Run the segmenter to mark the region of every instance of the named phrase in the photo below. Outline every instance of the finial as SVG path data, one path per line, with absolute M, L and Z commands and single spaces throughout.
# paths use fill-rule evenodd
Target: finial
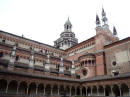
M 71 21 L 69 19 L 69 15 L 68 17 L 68 21 Z
M 107 20 L 108 20 L 106 16 L 106 11 L 105 13 L 103 6 L 102 8 L 102 20 L 104 25 L 107 24 Z
M 100 25 L 100 20 L 96 12 L 96 27 L 99 27 Z
M 117 36 L 117 31 L 114 25 L 113 28 L 113 35 L 116 36 Z

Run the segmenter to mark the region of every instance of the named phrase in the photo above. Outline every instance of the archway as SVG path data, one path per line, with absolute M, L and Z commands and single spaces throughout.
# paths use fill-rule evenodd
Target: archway
M 76 87 L 72 86 L 71 91 L 71 95 L 74 96 L 75 94 L 75 88 Z
M 112 90 L 113 90 L 114 95 L 116 96 L 120 96 L 120 91 L 118 86 L 116 85 L 114 85 Z
M 76 95 L 80 95 L 80 88 L 79 85 L 76 89 Z
M 87 96 L 91 96 L 91 88 L 89 86 L 87 89 Z
M 35 83 L 31 83 L 29 86 L 28 94 L 32 95 L 35 94 L 36 94 L 36 84 Z
M 52 85 L 48 84 L 45 89 L 46 95 L 51 95 L 51 86 Z
M 93 91 L 92 94 L 93 96 L 97 96 L 97 87 L 95 86 L 93 86 L 92 91 Z
M 84 86 L 82 89 L 82 96 L 86 96 L 86 88 Z
M 68 85 L 65 90 L 65 93 L 68 97 L 70 94 L 70 89 Z
M 121 96 L 129 96 L 129 89 L 127 85 L 125 84 L 121 84 Z
M 6 80 L 2 79 L 0 81 L 0 93 L 5 93 L 6 92 L 7 82 Z
M 10 82 L 8 86 L 8 93 L 15 94 L 17 93 L 17 84 L 18 86 L 17 81 L 14 80 Z
M 108 85 L 106 85 L 105 88 L 105 96 L 112 96 L 111 87 Z
M 99 96 L 104 96 L 104 90 L 103 86 L 99 86 L 98 90 L 99 94 Z
M 55 85 L 53 87 L 53 95 L 58 95 L 58 87 L 59 86 Z
M 27 94 L 27 84 L 24 80 L 23 82 L 21 82 L 19 86 L 19 90 L 18 93 L 21 94 Z
M 38 94 L 43 95 L 44 93 L 44 85 L 43 84 L 39 84 L 38 87 L 38 88 L 37 94 L 40 95 Z
M 62 84 L 60 87 L 59 93 L 60 91 L 60 95 L 64 95 L 65 94 L 64 91 L 64 86 Z

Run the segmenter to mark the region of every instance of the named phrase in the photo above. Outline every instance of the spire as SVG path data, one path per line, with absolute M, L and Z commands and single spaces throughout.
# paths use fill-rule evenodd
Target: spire
M 116 36 L 117 36 L 117 32 L 115 26 L 113 26 L 113 35 Z
M 100 20 L 97 14 L 96 15 L 96 27 L 99 27 L 100 25 Z
M 107 24 L 108 19 L 107 19 L 106 15 L 106 11 L 105 13 L 104 8 L 102 8 L 102 21 L 104 25 Z
M 71 31 L 72 25 L 68 16 L 68 20 L 65 22 L 64 26 L 64 30 L 67 31 Z

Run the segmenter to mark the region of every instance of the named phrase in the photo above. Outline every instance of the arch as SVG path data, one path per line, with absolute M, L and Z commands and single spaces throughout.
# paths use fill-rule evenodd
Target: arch
M 129 89 L 127 85 L 123 83 L 122 85 L 121 83 L 121 96 L 129 96 Z
M 93 93 L 92 91 L 93 94 L 91 95 L 96 96 L 97 94 L 97 87 L 95 86 L 94 85 L 92 89 Z
M 58 95 L 58 85 L 54 85 L 53 87 L 53 91 L 52 89 L 53 92 L 53 95 Z
M 112 94 L 111 87 L 108 85 L 106 85 L 105 88 L 105 96 L 112 96 Z
M 88 64 L 91 64 L 91 60 L 88 60 Z
M 86 88 L 84 86 L 82 89 L 82 96 L 86 96 Z
M 79 85 L 76 89 L 76 95 L 80 95 L 80 88 Z
M 88 87 L 87 90 L 87 96 L 91 96 L 91 87 Z
M 60 95 L 64 95 L 65 94 L 64 91 L 64 87 L 65 86 L 61 85 L 59 90 L 60 94 Z
M 100 96 L 104 96 L 104 90 L 103 86 L 99 86 L 98 88 L 98 92 Z
M 10 82 L 8 86 L 8 93 L 15 94 L 17 93 L 17 88 L 18 84 L 16 80 L 14 80 Z
M 70 87 L 68 85 L 65 89 L 65 93 L 68 97 L 70 94 Z
M 116 85 L 113 85 L 112 91 L 113 89 L 113 94 L 116 96 L 120 96 L 120 91 L 118 85 L 114 84 Z
M 7 84 L 7 80 L 3 79 L 0 79 L 0 93 L 5 93 L 6 91 Z
M 47 85 L 46 86 L 45 91 L 46 95 L 51 95 L 51 85 L 49 84 Z
M 38 87 L 37 95 L 38 94 L 44 94 L 44 85 L 43 84 L 39 84 Z
M 20 83 L 19 88 L 19 94 L 27 94 L 27 83 L 24 81 Z
M 75 94 L 75 88 L 76 87 L 72 86 L 71 91 L 71 95 L 74 96 Z
M 29 85 L 28 94 L 33 95 L 31 94 L 36 94 L 36 83 L 32 82 L 34 83 L 32 83 Z

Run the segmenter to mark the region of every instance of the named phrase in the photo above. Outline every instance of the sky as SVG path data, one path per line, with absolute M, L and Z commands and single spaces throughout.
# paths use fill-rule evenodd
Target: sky
M 111 31 L 114 25 L 115 26 L 117 30 L 119 39 L 122 39 L 130 36 L 130 7 L 130 0 L 0 0 L 0 30 L 1 30 L 14 34 L 21 36 L 24 35 L 24 37 L 41 42 L 46 44 L 53 45 L 54 45 L 54 41 L 60 37 L 60 32 L 61 34 L 64 30 L 64 24 L 69 16 L 71 22 L 73 26 L 72 30 L 75 34 L 78 39 L 79 43 L 95 35 L 96 34 L 95 30 L 96 24 L 95 25 L 96 14 L 98 14 L 101 21 L 102 16 L 101 18 L 102 7 L 103 7 L 106 13 L 106 15 L 108 19 L 108 24 Z

